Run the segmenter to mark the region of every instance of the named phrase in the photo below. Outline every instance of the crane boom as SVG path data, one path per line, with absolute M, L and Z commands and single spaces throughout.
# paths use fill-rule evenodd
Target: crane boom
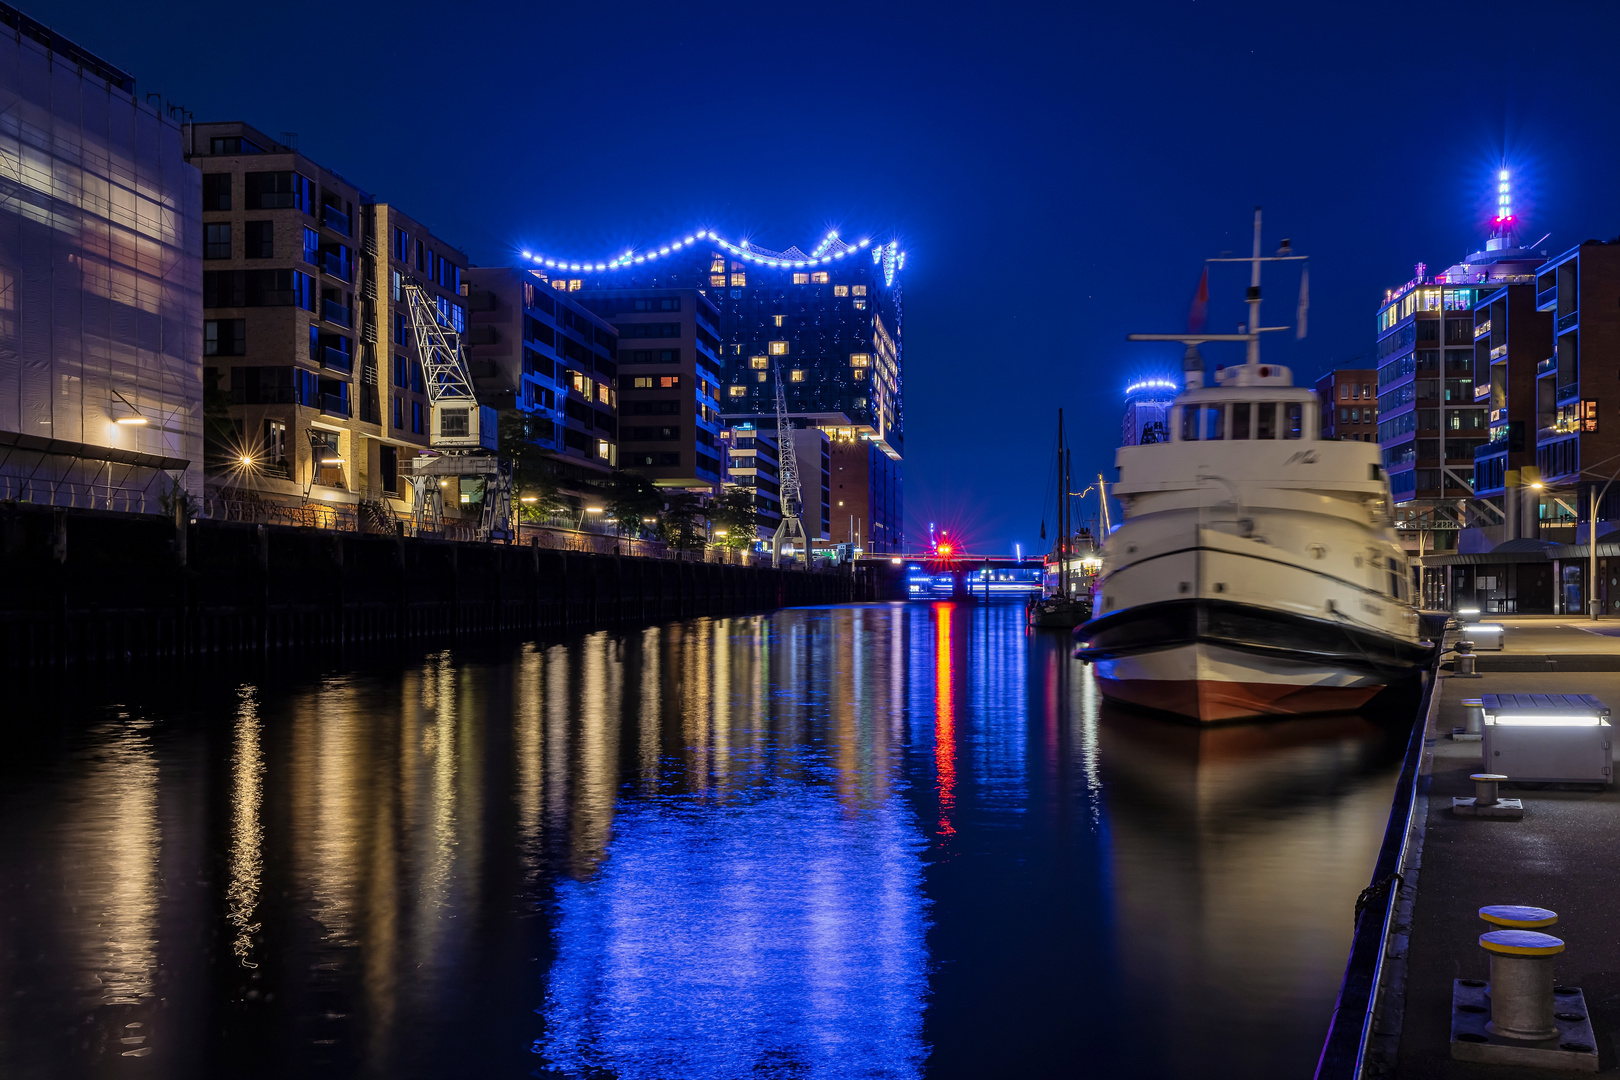
M 779 493 L 781 520 L 773 538 L 773 566 L 780 566 L 783 549 L 788 543 L 796 540 L 801 546 L 802 555 L 808 560 L 809 544 L 800 516 L 802 509 L 802 498 L 791 426 L 788 416 L 779 365 L 775 373 L 775 399 L 777 426 Z

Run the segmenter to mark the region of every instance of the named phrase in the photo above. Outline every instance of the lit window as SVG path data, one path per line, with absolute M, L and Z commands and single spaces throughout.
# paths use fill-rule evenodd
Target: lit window
M 833 291 L 835 297 L 844 297 L 849 295 L 849 290 L 848 286 L 842 285 L 836 285 Z
M 557 280 L 550 283 L 555 290 L 562 291 L 566 291 L 566 281 L 562 280 Z
M 610 444 L 605 440 L 598 440 L 597 456 L 602 459 L 608 459 L 610 455 Z
M 790 373 L 790 381 L 795 382 L 803 382 L 805 377 L 805 372 L 801 369 L 792 369 Z
M 581 289 L 583 284 L 582 279 L 571 279 L 568 283 L 568 291 L 577 291 Z
M 634 377 L 634 388 L 651 388 L 653 384 L 653 377 Z
M 808 284 L 810 281 L 810 275 L 807 273 L 796 273 L 792 275 L 793 284 Z
M 588 399 L 591 395 L 591 380 L 585 378 L 582 374 L 575 372 L 570 373 L 573 389 L 584 396 Z
M 852 373 L 853 378 L 857 380 L 862 380 L 866 378 L 867 372 L 866 370 L 857 368 Z
M 598 384 L 597 389 L 597 398 L 600 403 L 609 403 L 610 399 L 609 387 L 604 384 Z
M 773 316 L 774 324 L 777 328 L 783 326 L 784 316 L 782 315 Z
M 718 256 L 713 256 L 711 263 L 710 272 L 718 274 L 723 273 L 726 269 L 724 257 Z
M 746 286 L 747 282 L 746 277 L 746 273 L 737 272 L 730 275 L 730 282 L 731 286 Z
M 750 358 L 750 368 L 756 370 L 764 370 L 768 369 L 769 363 L 768 358 L 764 356 L 754 356 Z
M 734 397 L 742 397 L 746 395 L 746 387 L 738 385 L 729 387 L 729 396 Z
M 769 343 L 768 351 L 770 355 L 787 355 L 789 350 L 787 341 L 773 341 Z
M 726 285 L 726 276 L 723 274 L 710 274 L 710 286 L 721 287 Z
M 867 287 L 864 285 L 855 285 L 851 287 L 852 296 L 863 296 L 867 295 Z
M 867 301 L 864 299 L 856 299 L 852 301 L 854 309 L 859 310 L 865 310 L 867 306 Z
M 810 275 L 812 283 L 824 284 L 829 282 L 829 274 L 826 272 L 815 272 Z
M 867 368 L 871 366 L 871 355 L 864 353 L 850 354 L 850 366 L 858 368 Z
M 767 373 L 763 371 L 757 372 L 757 382 L 763 383 L 767 381 Z
M 674 376 L 660 376 L 660 388 L 678 388 L 680 385 L 680 376 L 676 375 Z

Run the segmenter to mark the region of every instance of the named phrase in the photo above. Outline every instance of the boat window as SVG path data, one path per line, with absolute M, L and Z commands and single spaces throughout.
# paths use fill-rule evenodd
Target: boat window
M 1256 439 L 1269 440 L 1276 438 L 1275 412 L 1277 405 L 1273 402 L 1261 402 L 1256 405 Z
M 1180 440 L 1185 441 L 1196 441 L 1199 436 L 1198 428 L 1199 410 L 1195 407 L 1184 407 L 1180 410 L 1182 418 Z
M 1209 440 L 1220 440 L 1225 438 L 1225 405 L 1204 406 L 1200 411 L 1203 415 L 1202 430 L 1202 438 Z
M 1283 426 L 1283 439 L 1296 440 L 1302 438 L 1302 403 L 1285 403 L 1284 408 L 1285 419 Z
M 1250 418 L 1251 404 L 1246 401 L 1232 404 L 1231 438 L 1235 440 L 1246 440 L 1250 438 Z

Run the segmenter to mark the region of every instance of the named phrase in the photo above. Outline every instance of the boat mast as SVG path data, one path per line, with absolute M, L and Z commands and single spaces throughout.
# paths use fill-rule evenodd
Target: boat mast
M 1065 492 L 1067 488 L 1067 478 L 1065 473 L 1064 434 L 1063 409 L 1059 408 L 1059 423 L 1057 461 L 1058 505 L 1057 511 L 1059 570 L 1057 593 L 1059 597 L 1066 596 L 1067 535 Z
M 1259 365 L 1259 342 L 1258 329 L 1261 325 L 1260 318 L 1261 290 L 1261 207 L 1255 206 L 1251 278 L 1247 294 L 1247 302 L 1249 309 L 1249 319 L 1246 329 L 1251 336 L 1247 346 L 1247 364 L 1252 365 Z

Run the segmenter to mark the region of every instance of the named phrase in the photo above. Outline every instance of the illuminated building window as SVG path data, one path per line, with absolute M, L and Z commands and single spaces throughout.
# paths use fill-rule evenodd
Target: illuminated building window
M 864 285 L 855 285 L 850 288 L 853 296 L 863 296 L 867 295 L 867 287 Z
M 729 268 L 733 271 L 743 271 L 747 268 L 744 263 L 737 261 L 732 261 Z
M 742 386 L 731 386 L 729 389 L 729 396 L 734 397 L 742 397 L 746 395 L 746 387 Z
M 850 355 L 850 366 L 857 368 L 866 368 L 871 366 L 871 355 L 864 353 L 856 353 Z
M 610 394 L 609 387 L 604 384 L 598 384 L 597 389 L 597 398 L 600 403 L 609 403 L 610 399 Z
M 782 315 L 774 315 L 773 318 L 775 327 L 779 327 L 783 326 L 783 321 L 785 317 Z
M 650 388 L 653 384 L 653 377 L 634 377 L 634 388 Z
M 849 295 L 849 287 L 844 285 L 834 286 L 834 297 L 844 297 Z
M 731 286 L 746 286 L 747 282 L 746 273 L 735 272 L 730 275 L 730 282 Z
M 853 305 L 856 310 L 865 310 L 867 306 L 867 301 L 864 299 L 857 299 L 853 301 Z
M 591 395 L 591 380 L 585 378 L 582 374 L 575 372 L 570 373 L 573 389 L 584 396 L 588 399 Z
M 661 376 L 659 380 L 659 384 L 661 388 L 678 388 L 680 385 L 680 376 L 677 375 L 673 376 Z
M 865 379 L 867 374 L 866 370 L 857 368 L 852 373 L 854 379 L 859 380 Z
M 757 373 L 757 381 L 762 383 L 767 381 L 767 373 L 762 371 Z
M 789 350 L 787 341 L 773 341 L 769 343 L 768 351 L 770 355 L 787 355 Z
M 555 290 L 562 291 L 566 291 L 566 281 L 562 280 L 557 280 L 550 283 Z
M 826 272 L 812 272 L 811 277 L 812 283 L 818 283 L 823 284 L 829 282 L 829 274 Z
M 568 291 L 577 291 L 582 289 L 583 283 L 581 279 L 570 279 L 568 283 Z
M 802 369 L 792 369 L 790 373 L 790 381 L 795 382 L 804 382 L 805 374 Z
M 810 281 L 810 274 L 797 272 L 792 275 L 793 284 L 808 284 Z
M 722 256 L 714 256 L 711 262 L 710 273 L 724 273 L 726 269 L 725 260 Z
M 769 363 L 768 358 L 764 356 L 754 356 L 750 358 L 750 368 L 756 370 L 764 370 L 768 369 Z
M 725 274 L 710 274 L 710 285 L 718 287 L 727 285 Z

